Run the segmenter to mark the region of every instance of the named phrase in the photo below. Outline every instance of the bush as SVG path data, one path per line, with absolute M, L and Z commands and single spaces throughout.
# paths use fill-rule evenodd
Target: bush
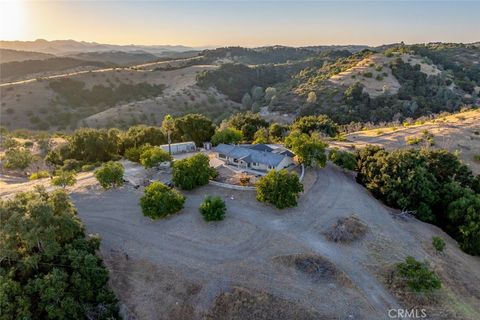
M 258 201 L 270 203 L 279 209 L 296 206 L 299 195 L 303 190 L 303 186 L 299 180 L 299 177 L 294 173 L 289 172 L 285 170 L 275 171 L 277 170 L 271 170 L 257 181 L 257 195 L 256 197 Z
M 373 75 L 372 72 L 365 72 L 364 71 L 363 76 L 367 78 L 372 78 Z
M 83 165 L 83 162 L 73 159 L 68 159 L 64 161 L 63 162 L 63 166 L 62 164 L 61 170 L 68 171 L 79 171 Z
M 47 171 L 40 171 L 33 173 L 29 176 L 29 180 L 35 180 L 39 179 L 46 178 L 50 177 L 50 173 Z
M 33 160 L 33 156 L 29 150 L 17 147 L 7 149 L 3 157 L 4 167 L 8 169 L 17 170 L 25 170 L 30 164 Z
M 104 189 L 114 188 L 123 185 L 124 168 L 121 163 L 111 161 L 104 164 L 94 172 L 95 176 L 100 184 Z
M 293 131 L 285 138 L 285 145 L 292 150 L 295 154 L 299 162 L 303 164 L 308 167 L 313 166 L 325 167 L 327 158 L 325 151 L 327 144 L 320 139 L 318 135 L 314 135 L 310 136 L 304 133 L 301 133 L 297 131 Z
M 146 144 L 139 146 L 135 147 L 131 147 L 125 150 L 124 154 L 125 158 L 133 162 L 140 163 L 140 157 L 143 152 L 152 147 L 150 144 Z
M 59 186 L 65 189 L 68 186 L 73 186 L 76 182 L 75 172 L 73 171 L 69 171 L 59 170 L 53 178 L 51 183 L 55 186 Z
M 226 207 L 225 203 L 220 196 L 213 196 L 207 195 L 204 200 L 200 205 L 199 210 L 203 217 L 205 221 L 219 221 L 223 220 L 226 212 Z
M 355 170 L 357 165 L 356 158 L 354 154 L 347 151 L 340 151 L 336 148 L 330 151 L 329 156 L 329 160 L 333 162 L 335 164 L 345 169 L 350 170 Z
M 210 178 L 214 175 L 215 171 L 209 164 L 209 157 L 202 153 L 198 153 L 193 156 L 185 159 L 175 161 L 173 164 L 173 176 L 172 180 L 175 185 L 185 190 L 190 190 L 203 185 L 208 184 Z
M 95 169 L 97 165 L 95 164 L 86 164 L 82 166 L 81 169 L 82 172 L 87 172 L 91 171 Z
M 14 138 L 7 136 L 3 136 L 2 142 L 1 145 L 4 149 L 8 149 L 12 148 L 17 147 L 20 145 L 17 140 L 14 139 Z
M 152 148 L 148 148 L 141 153 L 140 158 L 140 163 L 146 168 L 150 168 L 158 166 L 160 163 L 172 160 L 172 156 L 170 154 L 159 147 L 150 147 Z
M 327 116 L 323 115 L 318 116 L 307 116 L 296 119 L 294 123 L 292 124 L 291 129 L 293 131 L 299 131 L 302 133 L 310 135 L 314 132 L 319 132 L 328 136 L 333 137 L 338 134 L 338 125 Z
M 409 145 L 416 145 L 420 144 L 423 140 L 422 138 L 418 137 L 407 137 L 406 140 L 406 144 Z
M 445 242 L 442 238 L 437 236 L 433 236 L 432 239 L 432 244 L 434 248 L 435 248 L 437 252 L 443 252 L 443 251 L 445 247 Z
M 226 129 L 219 130 L 215 132 L 211 139 L 211 144 L 216 145 L 223 143 L 224 144 L 236 144 L 242 141 L 243 139 L 243 135 L 241 131 L 233 128 L 224 128 Z
M 147 187 L 146 186 L 144 195 L 140 200 L 140 204 L 144 215 L 153 219 L 162 218 L 179 211 L 182 209 L 185 201 L 185 197 L 181 193 L 174 189 L 172 189 L 165 185 L 159 182 L 154 182 Z
M 435 289 L 441 288 L 441 282 L 438 276 L 436 276 L 434 272 L 429 270 L 428 264 L 425 262 L 423 263 L 418 261 L 412 257 L 407 257 L 405 261 L 396 265 L 396 269 L 401 279 L 407 286 L 411 290 L 417 293 L 427 293 L 431 292 Z

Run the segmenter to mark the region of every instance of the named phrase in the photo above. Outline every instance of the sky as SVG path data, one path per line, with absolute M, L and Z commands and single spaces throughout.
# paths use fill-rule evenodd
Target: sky
M 344 44 L 355 44 L 376 45 L 403 41 L 407 43 L 418 43 L 439 41 L 448 42 L 471 42 L 480 41 L 480 0 L 466 1 L 400 1 L 388 0 L 366 1 L 226 1 L 74 1 L 68 0 L 44 1 L 0 0 L 0 40 L 26 40 L 45 39 L 50 40 L 69 39 L 114 44 L 137 44 L 146 45 L 159 44 L 182 45 L 198 47 L 238 45 L 242 46 L 285 45 L 294 46 Z

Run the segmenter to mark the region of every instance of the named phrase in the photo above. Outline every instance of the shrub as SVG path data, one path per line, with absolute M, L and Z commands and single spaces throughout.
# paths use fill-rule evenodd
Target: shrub
M 175 185 L 185 190 L 190 190 L 196 187 L 208 184 L 209 180 L 214 174 L 215 170 L 209 165 L 209 157 L 202 153 L 198 153 L 193 156 L 185 159 L 175 161 L 173 164 L 173 176 L 172 180 Z
M 19 145 L 18 141 L 11 137 L 7 136 L 5 136 L 2 134 L 3 135 L 2 140 L 1 146 L 5 149 L 8 149 L 18 147 Z
M 308 136 L 307 134 L 301 133 L 297 131 L 293 131 L 286 137 L 285 141 L 285 145 L 292 150 L 295 154 L 299 162 L 303 164 L 308 167 L 313 166 L 325 167 L 327 158 L 325 151 L 327 144 L 321 140 L 317 135 Z
M 27 168 L 33 160 L 33 156 L 29 150 L 17 147 L 7 149 L 3 157 L 4 167 L 8 169 L 19 170 L 23 170 Z
M 299 195 L 303 190 L 303 186 L 299 180 L 299 177 L 294 173 L 289 172 L 285 170 L 275 171 L 277 170 L 271 170 L 257 181 L 257 195 L 256 197 L 258 201 L 270 203 L 279 209 L 296 206 Z
M 159 182 L 154 182 L 145 188 L 145 192 L 140 201 L 141 208 L 144 215 L 153 219 L 162 218 L 179 211 L 182 209 L 185 201 L 185 197 L 181 193 L 174 189 L 172 189 L 165 185 Z
M 200 205 L 199 210 L 203 217 L 205 221 L 219 221 L 223 220 L 226 212 L 226 207 L 225 203 L 220 196 L 213 196 L 207 195 L 204 200 Z
M 111 161 L 104 164 L 94 172 L 95 176 L 100 184 L 104 189 L 114 188 L 123 185 L 124 168 L 121 163 Z
M 416 145 L 420 144 L 423 140 L 422 138 L 418 137 L 407 137 L 406 140 L 406 144 L 409 145 Z
M 242 175 L 244 176 L 241 176 L 239 180 L 241 185 L 244 186 L 248 185 L 249 184 L 251 179 L 250 180 L 250 176 L 246 175 Z
M 73 186 L 76 182 L 75 172 L 73 171 L 69 171 L 59 170 L 53 178 L 51 183 L 55 186 L 59 186 L 65 189 L 68 186 Z
M 50 175 L 48 171 L 40 171 L 33 173 L 29 176 L 29 180 L 35 180 L 39 179 L 46 178 L 50 177 Z
M 82 166 L 81 169 L 82 172 L 88 172 L 93 170 L 97 167 L 96 166 L 95 164 L 86 164 Z
M 235 144 L 241 142 L 243 139 L 243 135 L 241 131 L 234 128 L 227 128 L 220 130 L 216 131 L 214 135 L 212 136 L 211 141 L 213 145 L 217 145 L 222 143 L 227 144 Z
M 474 160 L 478 162 L 480 162 L 480 154 L 476 154 L 475 156 L 474 154 Z
M 143 145 L 129 148 L 125 150 L 124 154 L 125 158 L 133 162 L 140 163 L 140 157 L 143 152 L 152 147 L 150 144 L 145 144 Z
M 79 171 L 81 168 L 83 164 L 83 162 L 73 159 L 68 159 L 64 161 L 61 170 L 68 171 Z
M 357 165 L 356 158 L 354 154 L 347 151 L 340 151 L 336 148 L 331 150 L 328 157 L 333 163 L 345 169 L 350 170 L 355 170 Z
M 407 286 L 411 290 L 417 293 L 427 293 L 431 292 L 435 289 L 441 288 L 441 282 L 438 276 L 434 272 L 430 270 L 427 263 L 418 261 L 412 257 L 407 257 L 405 261 L 396 265 L 396 269 L 401 279 Z
M 333 121 L 326 115 L 320 115 L 318 116 L 307 116 L 296 119 L 294 123 L 292 124 L 291 129 L 293 131 L 299 131 L 302 133 L 311 135 L 314 132 L 319 132 L 328 136 L 333 137 L 338 134 L 338 128 L 337 124 Z
M 363 76 L 367 78 L 372 78 L 373 75 L 372 72 L 365 72 L 364 71 Z
M 445 247 L 445 242 L 442 238 L 437 236 L 433 236 L 432 239 L 432 244 L 434 248 L 435 248 L 437 252 L 443 252 L 443 251 Z
M 156 166 L 163 162 L 170 161 L 172 160 L 172 156 L 167 152 L 159 147 L 150 147 L 152 148 L 148 148 L 141 153 L 140 158 L 140 163 L 146 168 L 151 168 Z

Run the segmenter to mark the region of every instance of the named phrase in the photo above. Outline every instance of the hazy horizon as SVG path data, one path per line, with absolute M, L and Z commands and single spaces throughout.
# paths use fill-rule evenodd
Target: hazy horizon
M 0 2 L 1 20 L 0 39 L 10 41 L 33 41 L 37 39 L 82 41 L 122 45 L 179 45 L 191 47 L 207 47 L 238 46 L 253 47 L 275 45 L 295 46 L 322 45 L 365 45 L 374 46 L 404 41 L 405 43 L 454 42 L 472 43 L 480 40 L 475 30 L 480 30 L 480 21 L 476 15 L 480 10 L 480 1 L 346 1 L 333 2 L 321 1 L 300 2 L 280 1 L 215 1 L 144 2 L 28 1 L 17 0 Z

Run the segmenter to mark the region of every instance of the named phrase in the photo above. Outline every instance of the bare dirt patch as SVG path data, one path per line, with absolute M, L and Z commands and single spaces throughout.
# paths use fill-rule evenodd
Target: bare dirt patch
M 293 255 L 289 255 L 274 257 L 273 260 L 286 266 L 294 268 L 297 271 L 305 275 L 315 283 L 324 282 L 329 282 L 333 281 L 338 282 L 343 285 L 346 285 L 350 287 L 353 285 L 349 278 L 331 262 L 327 259 L 318 255 L 310 254 L 297 254 Z
M 302 307 L 295 303 L 278 297 L 265 292 L 252 291 L 244 288 L 235 287 L 231 291 L 220 294 L 215 300 L 214 306 L 204 319 L 209 320 L 243 320 L 248 319 L 265 320 L 290 319 L 303 320 L 326 319 L 336 319 L 331 316 L 321 316 L 318 312 Z
M 200 292 L 201 288 L 199 284 L 186 280 L 177 273 L 173 269 L 156 265 L 146 260 L 133 260 L 126 255 L 112 252 L 103 255 L 104 261 L 107 266 L 111 271 L 110 276 L 110 285 L 117 296 L 123 303 L 121 310 L 123 317 L 129 319 L 193 319 L 194 315 L 193 299 Z
M 368 230 L 367 225 L 362 222 L 357 216 L 353 215 L 352 216 L 339 218 L 336 223 L 327 230 L 325 232 L 327 239 L 334 242 L 349 243 L 360 239 L 364 237 Z

